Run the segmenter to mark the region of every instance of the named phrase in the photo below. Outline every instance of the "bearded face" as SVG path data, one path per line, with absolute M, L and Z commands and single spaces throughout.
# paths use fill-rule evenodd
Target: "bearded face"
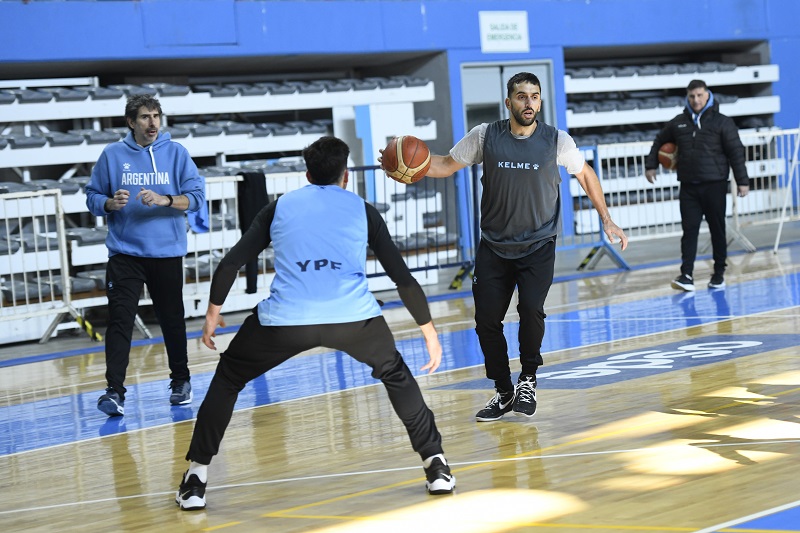
M 518 109 L 512 106 L 511 113 L 515 121 L 522 126 L 530 126 L 534 122 L 537 115 L 537 111 L 530 107 L 526 107 L 522 109 Z
M 538 86 L 528 82 L 523 82 L 516 85 L 513 95 L 506 99 L 506 104 L 514 121 L 521 126 L 526 127 L 533 124 L 537 115 L 541 108 L 541 92 Z

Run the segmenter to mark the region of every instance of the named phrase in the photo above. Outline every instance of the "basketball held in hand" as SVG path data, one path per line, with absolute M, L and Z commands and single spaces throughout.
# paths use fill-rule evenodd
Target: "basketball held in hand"
M 678 147 L 673 143 L 665 143 L 659 148 L 658 157 L 659 162 L 664 169 L 671 171 L 676 169 L 678 164 Z
M 431 156 L 427 145 L 421 140 L 413 136 L 399 136 L 391 139 L 382 153 L 382 166 L 386 175 L 401 183 L 408 184 L 414 183 L 424 178 L 431 165 Z

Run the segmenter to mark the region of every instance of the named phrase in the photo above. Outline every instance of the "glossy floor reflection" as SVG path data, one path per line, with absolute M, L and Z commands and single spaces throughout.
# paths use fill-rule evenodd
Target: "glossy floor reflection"
M 508 416 L 497 423 L 477 424 L 473 415 L 492 395 L 473 328 L 471 297 L 436 299 L 431 308 L 442 337 L 446 360 L 437 374 L 417 376 L 442 433 L 447 454 L 458 480 L 458 493 L 452 502 L 425 496 L 421 468 L 382 389 L 366 368 L 342 353 L 319 350 L 303 354 L 249 384 L 241 394 L 223 448 L 209 469 L 208 510 L 194 514 L 177 511 L 172 500 L 196 414 L 219 356 L 190 341 L 195 402 L 188 406 L 169 406 L 165 354 L 159 343 L 139 343 L 131 359 L 125 417 L 108 419 L 94 406 L 103 386 L 103 354 L 95 349 L 75 354 L 52 353 L 6 361 L 0 371 L 0 468 L 0 519 L 8 530 L 68 530 L 189 531 L 211 528 L 227 531 L 353 531 L 413 529 L 435 516 L 456 513 L 478 531 L 584 532 L 588 530 L 629 531 L 797 531 L 796 471 L 800 463 L 800 368 L 796 361 L 800 339 L 800 271 L 797 247 L 776 256 L 755 254 L 742 257 L 731 268 L 726 289 L 679 293 L 668 288 L 671 270 L 652 269 L 555 284 L 550 294 L 544 352 L 546 366 L 539 369 L 539 410 L 532 420 Z M 419 332 L 404 309 L 390 304 L 385 311 L 409 367 L 415 372 L 428 359 Z M 485 523 L 469 513 L 477 501 L 491 504 L 514 500 L 531 513 L 500 513 Z M 518 324 L 512 303 L 505 328 L 514 357 Z M 556 503 L 543 515 L 533 511 L 544 498 Z M 441 531 L 467 530 L 455 519 L 442 525 Z M 217 337 L 223 350 L 232 334 Z M 46 500 L 37 488 L 50 487 Z
M 800 272 L 781 276 L 748 281 L 718 290 L 704 290 L 693 293 L 683 293 L 548 315 L 543 352 L 553 352 L 649 335 L 794 307 L 800 305 Z M 189 406 L 170 406 L 164 401 L 168 383 L 160 380 L 131 385 L 126 396 L 126 414 L 123 421 L 109 421 L 96 409 L 97 391 L 50 397 L 0 408 L 0 452 L 7 454 L 58 445 L 119 432 L 146 428 L 192 419 L 199 407 L 199 401 Z M 239 396 L 235 409 L 243 409 L 376 384 L 368 368 L 341 352 L 324 352 L 295 358 L 250 383 Z M 444 332 L 442 340 L 447 357 L 441 367 L 441 371 L 472 367 L 483 364 L 474 329 Z M 420 368 L 426 361 L 425 345 L 418 339 L 399 341 L 398 347 L 411 369 Z M 203 398 L 213 373 L 194 373 L 192 382 L 195 398 Z M 780 336 L 742 356 L 778 346 L 795 345 L 795 340 Z M 506 328 L 509 345 L 515 346 L 519 323 L 511 322 Z M 540 387 L 548 388 L 547 377 L 564 369 L 548 366 L 543 369 Z M 476 381 L 476 388 L 487 389 L 486 379 Z M 512 355 L 518 358 L 518 352 L 512 348 Z

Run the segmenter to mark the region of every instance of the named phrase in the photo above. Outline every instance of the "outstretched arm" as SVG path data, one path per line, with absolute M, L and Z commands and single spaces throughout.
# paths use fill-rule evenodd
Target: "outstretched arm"
M 440 178 L 448 177 L 467 165 L 455 161 L 450 155 L 444 156 L 440 156 L 431 154 L 431 165 L 425 176 L 427 177 Z M 378 161 L 383 170 L 383 158 L 378 156 Z M 378 151 L 383 155 L 383 148 Z
M 398 294 L 415 321 L 421 329 L 429 355 L 429 360 L 421 369 L 432 373 L 441 365 L 443 351 L 436 330 L 433 323 L 425 294 L 417 281 L 409 270 L 396 246 L 392 241 L 385 223 L 376 209 L 371 204 L 365 204 L 367 216 L 369 236 L 368 241 L 369 246 L 388 275 L 397 286 Z
M 277 201 L 273 201 L 259 212 L 250 227 L 228 253 L 222 259 L 215 270 L 212 279 L 209 297 L 209 301 L 202 333 L 202 343 L 211 349 L 216 350 L 214 339 L 217 326 L 225 327 L 225 321 L 220 315 L 222 306 L 238 274 L 239 268 L 249 261 L 258 257 L 259 253 L 267 247 L 271 241 L 270 228 L 274 215 Z
M 426 175 L 427 177 L 438 178 L 445 178 L 466 167 L 467 165 L 456 161 L 449 155 L 443 156 L 435 155 L 431 155 L 431 166 Z
M 209 298 L 209 302 L 215 305 L 222 306 L 238 274 L 239 269 L 248 262 L 256 258 L 271 243 L 270 227 L 274 217 L 277 200 L 264 207 L 256 216 L 250 227 L 239 240 L 222 259 L 217 266 L 212 277 Z
M 595 172 L 591 166 L 584 162 L 581 171 L 575 174 L 576 177 L 600 216 L 603 223 L 603 228 L 611 243 L 615 243 L 615 236 L 620 238 L 621 245 L 621 249 L 626 250 L 628 239 L 623 230 L 616 225 L 612 220 L 607 207 L 601 185 Z

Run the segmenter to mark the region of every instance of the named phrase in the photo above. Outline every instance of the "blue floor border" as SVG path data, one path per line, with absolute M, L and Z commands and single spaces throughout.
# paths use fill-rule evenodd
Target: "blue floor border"
M 104 351 L 101 344 L 97 344 L 98 348 L 92 347 L 61 351 L 10 359 L 0 362 L 0 368 L 28 364 Z M 554 283 L 560 283 L 615 274 L 623 274 L 633 271 L 638 271 L 678 264 L 675 260 L 648 263 L 630 267 L 630 270 L 616 268 L 597 271 L 584 271 L 580 273 L 554 277 Z M 472 298 L 472 290 L 461 290 L 427 296 L 427 301 L 432 302 L 445 301 L 462 298 Z M 132 341 L 132 346 L 139 346 L 159 343 L 163 343 L 163 336 Z M 385 301 L 382 309 L 390 309 L 403 307 L 402 301 L 398 300 Z M 216 329 L 218 334 L 235 333 L 239 329 L 239 325 Z M 187 338 L 192 339 L 202 337 L 202 330 L 187 332 Z M 800 241 L 783 244 L 781 247 L 790 247 L 800 246 Z M 734 255 L 745 255 L 747 251 L 739 251 L 735 252 L 729 252 L 729 256 Z M 758 251 L 767 251 L 772 250 L 771 246 L 756 249 Z M 697 260 L 710 259 L 711 255 L 698 256 Z
M 554 314 L 550 316 L 542 348 L 544 354 L 625 339 L 643 337 L 750 315 L 800 306 L 800 271 L 795 273 L 732 284 L 722 290 L 706 290 L 653 297 Z M 192 374 L 195 401 L 192 405 L 171 407 L 168 403 L 168 379 L 131 384 L 128 388 L 125 417 L 108 418 L 96 409 L 96 402 L 101 390 L 45 397 L 30 394 L 30 400 L 0 408 L 0 456 L 75 442 L 112 434 L 190 420 L 194 418 L 213 375 L 213 371 Z M 370 369 L 341 352 L 329 351 L 293 358 L 247 385 L 236 402 L 236 411 L 332 392 L 380 384 L 371 376 Z M 473 328 L 444 332 L 440 336 L 445 355 L 440 371 L 480 367 L 484 362 Z M 397 341 L 398 348 L 413 373 L 421 375 L 419 369 L 428 359 L 424 339 L 418 337 Z M 517 335 L 519 324 L 512 322 L 505 327 L 511 358 L 518 357 Z M 797 335 L 785 334 L 780 346 L 797 343 Z M 491 382 L 481 378 L 474 386 L 491 390 Z M 558 370 L 555 364 L 542 370 Z M 654 339 L 654 345 L 662 344 L 664 340 Z

